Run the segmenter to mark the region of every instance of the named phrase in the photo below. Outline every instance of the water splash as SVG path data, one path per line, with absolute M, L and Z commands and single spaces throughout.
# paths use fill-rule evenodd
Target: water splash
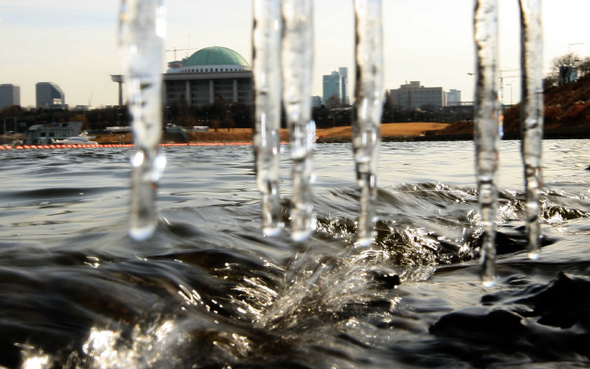
M 189 341 L 189 337 L 182 327 L 178 327 L 179 323 L 172 320 L 162 321 L 158 316 L 155 321 L 149 323 L 147 327 L 137 324 L 128 331 L 124 333 L 120 330 L 117 324 L 113 323 L 111 328 L 105 329 L 92 326 L 87 340 L 82 346 L 82 351 L 89 368 L 98 369 L 129 368 L 149 368 L 166 366 L 171 368 L 178 367 L 182 364 L 183 357 L 179 355 L 177 351 L 181 346 Z
M 283 17 L 284 25 L 282 53 L 283 79 L 283 99 L 289 132 L 290 146 L 290 154 L 292 161 L 292 178 L 293 186 L 291 215 L 292 229 L 292 238 L 297 241 L 304 241 L 316 228 L 316 219 L 313 208 L 311 185 L 314 179 L 312 160 L 315 135 L 315 124 L 311 119 L 311 89 L 312 83 L 314 34 L 313 29 L 313 0 L 283 0 Z
M 158 148 L 161 137 L 162 122 L 161 109 L 161 96 L 163 52 L 163 45 L 166 32 L 165 9 L 162 0 L 122 0 L 120 11 L 120 43 L 124 56 L 123 66 L 127 97 L 132 123 L 135 145 L 131 160 L 132 168 L 130 235 L 134 240 L 144 240 L 151 236 L 155 229 L 156 223 L 155 201 L 157 185 L 167 161 Z
M 280 56 L 282 26 L 281 17 L 281 0 L 253 0 L 253 15 L 254 19 L 253 32 L 253 71 L 255 102 L 254 106 L 255 114 L 255 132 L 253 138 L 253 144 L 256 158 L 257 180 L 258 189 L 262 194 L 262 226 L 264 234 L 268 236 L 278 235 L 282 225 L 280 221 L 279 163 L 280 157 L 280 135 L 281 73 Z
M 497 80 L 498 72 L 498 35 L 497 0 L 479 0 L 475 2 L 474 17 L 474 34 L 476 54 L 476 89 L 474 101 L 474 108 L 476 160 L 476 175 L 484 234 L 483 232 L 481 251 L 482 279 L 484 286 L 493 286 L 496 278 L 496 270 L 495 261 L 496 255 L 495 242 L 496 228 L 495 221 L 497 210 L 498 191 L 496 187 L 499 149 L 499 125 L 500 115 Z
M 376 218 L 376 209 L 375 205 L 377 193 L 377 161 L 380 142 L 380 126 L 382 110 L 384 89 L 383 80 L 383 61 L 381 5 L 381 0 L 354 0 L 356 40 L 355 51 L 356 58 L 355 115 L 353 122 L 353 138 L 354 158 L 356 166 L 357 182 L 361 188 L 360 211 L 357 243 L 361 245 L 369 245 L 375 237 L 373 229 Z
M 543 76 L 542 72 L 543 62 L 543 34 L 541 16 L 541 0 L 520 0 L 521 26 L 521 55 L 522 83 L 521 89 L 522 93 L 521 116 L 522 144 L 521 148 L 524 167 L 524 173 L 526 193 L 526 206 L 525 219 L 528 232 L 529 249 L 528 256 L 532 259 L 538 259 L 540 251 L 540 229 L 539 216 L 540 212 L 539 193 L 543 182 L 541 164 L 543 129 Z

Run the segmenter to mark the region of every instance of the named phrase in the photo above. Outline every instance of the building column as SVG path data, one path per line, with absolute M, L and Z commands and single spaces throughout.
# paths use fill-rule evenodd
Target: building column
M 188 105 L 191 105 L 190 87 L 190 80 L 187 80 L 186 83 L 185 91 L 185 95 L 186 101 Z
M 233 82 L 233 103 L 237 103 L 238 101 L 238 83 L 237 79 L 234 79 Z
M 119 81 L 118 84 L 118 105 L 121 106 L 123 105 L 123 91 L 122 84 L 123 86 L 123 81 Z
M 209 103 L 212 104 L 215 102 L 214 89 L 214 81 L 215 80 L 211 79 L 209 81 Z

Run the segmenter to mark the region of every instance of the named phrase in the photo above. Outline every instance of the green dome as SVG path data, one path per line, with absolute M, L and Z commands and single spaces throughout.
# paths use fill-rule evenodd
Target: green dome
M 246 60 L 238 53 L 228 48 L 215 46 L 202 49 L 194 53 L 187 59 L 183 62 L 183 67 L 211 65 L 237 65 L 247 67 L 249 66 Z

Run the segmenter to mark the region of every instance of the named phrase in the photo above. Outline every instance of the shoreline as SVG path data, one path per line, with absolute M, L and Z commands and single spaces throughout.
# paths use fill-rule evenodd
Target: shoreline
M 252 136 L 253 130 L 250 128 L 220 128 L 217 132 L 213 131 L 205 132 L 190 132 L 183 135 L 179 133 L 164 133 L 162 137 L 161 143 L 252 143 Z M 381 125 L 381 136 L 383 141 L 392 139 L 401 140 L 412 140 L 412 138 L 417 136 L 424 137 L 430 132 L 440 130 L 450 125 L 446 123 L 417 122 L 410 122 L 406 123 L 385 123 Z M 338 127 L 316 129 L 317 143 L 330 142 L 350 142 L 352 133 L 352 126 L 336 126 Z M 93 140 L 101 144 L 127 144 L 133 142 L 132 135 L 128 133 L 123 135 L 119 134 L 103 135 L 97 135 Z M 288 130 L 283 127 L 280 131 L 280 139 L 284 142 L 288 142 Z
M 387 123 L 381 125 L 381 142 L 442 141 L 473 141 L 473 132 L 445 134 L 436 134 L 442 129 L 450 125 L 445 123 L 412 122 L 408 123 Z M 218 132 L 198 133 L 199 137 L 191 137 L 190 143 L 195 142 L 199 143 L 214 142 L 223 143 L 231 142 L 252 143 L 252 129 L 234 129 L 243 131 L 236 135 L 232 132 Z M 316 134 L 316 143 L 343 143 L 352 142 L 352 126 L 340 126 L 326 129 L 317 129 Z M 543 139 L 590 139 L 590 127 L 563 127 L 543 130 Z M 521 131 L 508 131 L 503 134 L 502 140 L 521 140 Z M 281 129 L 281 141 L 288 142 L 288 133 L 286 129 Z M 220 137 L 220 133 L 225 135 Z
M 445 134 L 436 134 L 440 130 L 450 125 L 443 123 L 412 122 L 408 123 L 387 123 L 381 125 L 381 142 L 452 141 L 473 141 L 473 132 Z M 175 144 L 196 146 L 227 145 L 245 145 L 252 144 L 252 128 L 232 128 L 231 130 L 221 129 L 216 132 L 195 132 L 189 133 L 184 136 L 179 133 L 163 133 L 161 145 L 171 145 Z M 352 126 L 340 126 L 326 129 L 317 129 L 316 134 L 316 143 L 351 143 Z M 566 127 L 550 129 L 545 129 L 543 133 L 543 139 L 590 139 L 590 127 L 585 127 Z M 131 133 L 123 134 L 96 135 L 93 139 L 102 146 L 109 145 L 124 145 L 133 144 L 133 138 Z M 521 135 L 519 131 L 510 131 L 504 133 L 502 140 L 521 140 Z M 281 142 L 288 143 L 288 134 L 287 129 L 281 129 Z M 0 145 L 9 145 L 14 138 L 0 137 Z
M 474 133 L 458 133 L 456 134 L 430 134 L 419 136 L 381 136 L 381 142 L 393 142 L 448 141 L 473 141 Z M 590 139 L 590 127 L 570 127 L 568 128 L 548 129 L 543 131 L 543 140 L 562 139 Z M 315 141 L 318 143 L 344 143 L 351 142 L 351 137 L 333 137 L 331 138 L 322 138 Z M 503 134 L 501 140 L 521 140 L 521 133 L 517 131 L 510 131 Z

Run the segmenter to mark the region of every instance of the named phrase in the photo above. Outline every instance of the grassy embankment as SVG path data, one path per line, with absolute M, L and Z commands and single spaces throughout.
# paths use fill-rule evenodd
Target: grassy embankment
M 234 128 L 229 131 L 226 129 L 220 129 L 217 131 L 187 133 L 191 142 L 251 142 L 252 138 L 252 130 L 248 128 Z M 410 122 L 412 123 L 389 123 L 381 125 L 381 135 L 384 137 L 395 137 L 418 136 L 422 135 L 427 131 L 438 130 L 447 126 L 449 124 L 438 123 Z M 316 136 L 328 139 L 336 139 L 344 141 L 349 140 L 351 136 L 351 126 L 317 129 Z M 112 135 L 100 135 L 95 137 L 94 140 L 100 143 L 119 143 L 120 134 L 114 134 Z M 171 141 L 179 138 L 174 135 L 165 135 L 163 141 Z M 281 129 L 281 138 L 284 142 L 288 140 L 286 129 Z M 131 134 L 125 134 L 125 143 L 132 143 Z

